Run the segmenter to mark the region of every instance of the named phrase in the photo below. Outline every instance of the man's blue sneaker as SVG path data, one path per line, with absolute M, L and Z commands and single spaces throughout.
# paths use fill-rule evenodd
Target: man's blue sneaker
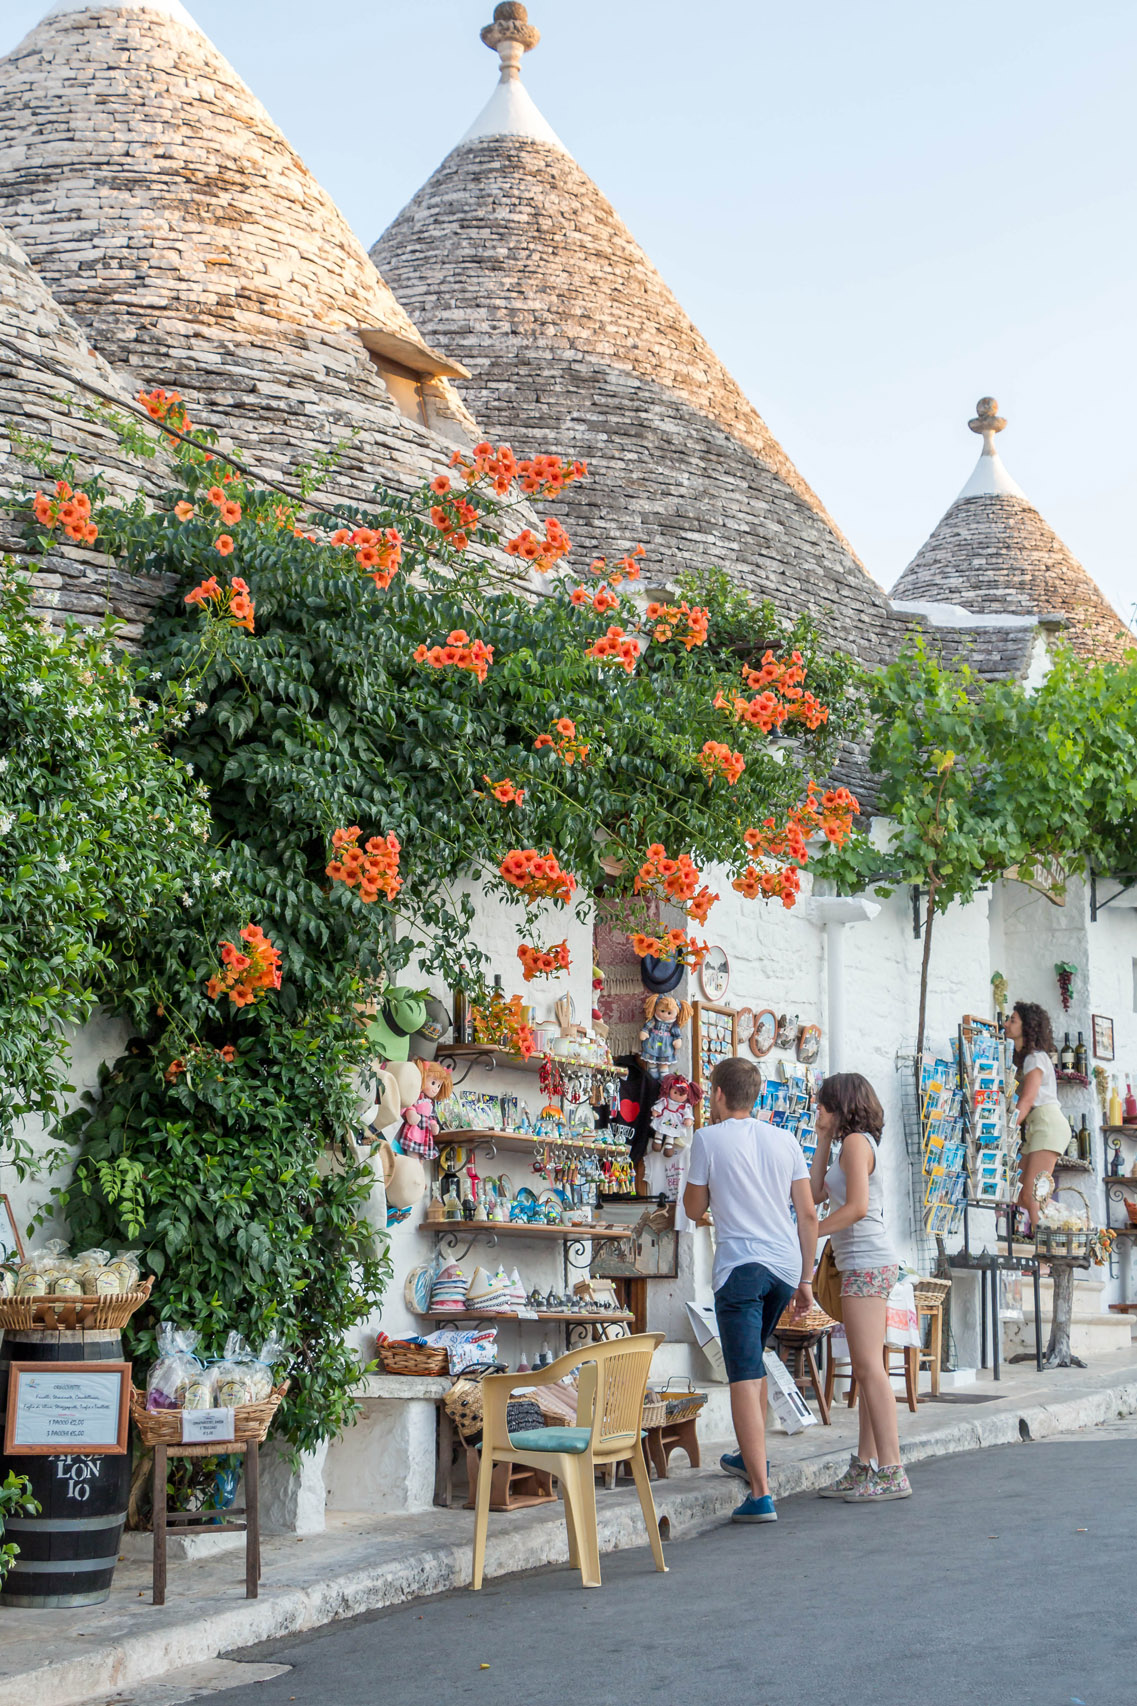
M 749 1477 L 741 1453 L 725 1453 L 719 1458 L 720 1467 L 724 1472 L 737 1478 L 749 1484 Z M 769 1461 L 767 1458 L 766 1463 L 767 1476 L 769 1474 Z
M 733 1511 L 731 1521 L 739 1523 L 751 1522 L 756 1523 L 768 1523 L 778 1521 L 773 1498 L 768 1495 L 760 1497 L 750 1495 Z

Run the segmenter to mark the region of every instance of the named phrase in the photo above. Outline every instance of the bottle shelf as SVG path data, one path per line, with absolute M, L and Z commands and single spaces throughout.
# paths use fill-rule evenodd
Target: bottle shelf
M 453 1219 L 434 1221 L 421 1220 L 417 1230 L 435 1234 L 452 1234 L 457 1238 L 484 1238 L 497 1240 L 500 1236 L 549 1242 L 604 1242 L 633 1239 L 635 1235 L 635 1227 L 594 1222 L 566 1225 L 513 1222 L 469 1221 Z
M 529 1322 L 538 1321 L 578 1322 L 585 1323 L 618 1322 L 629 1322 L 635 1319 L 631 1312 L 621 1310 L 559 1311 L 538 1311 L 532 1314 L 520 1315 L 512 1311 L 498 1312 L 460 1310 L 441 1310 L 427 1313 L 420 1318 L 437 1321 L 454 1320 L 483 1320 Z

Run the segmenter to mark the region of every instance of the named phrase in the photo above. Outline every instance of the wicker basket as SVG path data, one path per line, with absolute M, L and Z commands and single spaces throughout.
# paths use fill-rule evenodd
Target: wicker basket
M 685 1389 L 673 1389 L 669 1380 L 660 1392 L 659 1397 L 665 1406 L 666 1412 L 665 1419 L 667 1423 L 676 1423 L 690 1419 L 708 1402 L 707 1393 L 696 1391 L 689 1383 Z M 679 1380 L 685 1377 L 671 1377 Z
M 1091 1211 L 1085 1194 L 1074 1186 L 1064 1186 L 1060 1194 L 1064 1197 L 1079 1197 L 1082 1207 L 1083 1225 L 1078 1228 L 1060 1228 L 1041 1223 L 1036 1227 L 1035 1243 L 1036 1253 L 1043 1255 L 1067 1256 L 1078 1258 L 1087 1257 L 1092 1223 Z
M 146 1407 L 145 1395 L 132 1385 L 130 1397 L 130 1413 L 140 1437 L 146 1446 L 160 1445 L 177 1446 L 182 1443 L 182 1418 L 185 1412 L 180 1409 L 149 1411 Z M 273 1417 L 289 1387 L 287 1379 L 264 1401 L 236 1406 L 234 1410 L 234 1429 L 232 1441 L 264 1441 Z M 226 1442 L 218 1441 L 218 1453 L 223 1453 Z
M 950 1278 L 922 1278 L 914 1282 L 913 1289 L 916 1303 L 927 1305 L 942 1305 L 951 1289 L 952 1282 Z
M 423 1346 L 395 1340 L 380 1343 L 377 1348 L 380 1361 L 386 1374 L 412 1376 L 445 1376 L 449 1371 L 448 1353 L 445 1347 Z
M 667 1419 L 668 1404 L 663 1401 L 654 1401 L 645 1397 L 643 1412 L 642 1427 L 646 1429 L 662 1426 Z
M 806 1313 L 794 1315 L 791 1303 L 787 1307 L 774 1329 L 777 1334 L 783 1336 L 798 1334 L 804 1337 L 813 1337 L 835 1326 L 836 1322 L 815 1302 Z
M 27 1331 L 37 1327 L 71 1330 L 111 1330 L 125 1326 L 131 1317 L 149 1298 L 154 1279 L 151 1275 L 136 1291 L 100 1296 L 76 1296 L 46 1294 L 34 1297 L 13 1297 L 0 1300 L 0 1329 L 7 1331 Z

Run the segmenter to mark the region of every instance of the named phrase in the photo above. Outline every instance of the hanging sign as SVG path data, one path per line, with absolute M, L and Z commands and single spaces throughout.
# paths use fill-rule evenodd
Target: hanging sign
M 90 1362 L 26 1363 L 14 1362 L 10 1365 L 5 1444 L 6 1455 L 39 1455 L 93 1453 L 115 1455 L 127 1452 L 129 1395 L 131 1367 L 127 1362 Z

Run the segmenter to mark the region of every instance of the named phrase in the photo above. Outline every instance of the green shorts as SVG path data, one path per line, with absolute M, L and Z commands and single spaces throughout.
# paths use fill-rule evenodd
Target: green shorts
M 1033 1107 L 1026 1117 L 1021 1148 L 1021 1154 L 1026 1155 L 1044 1151 L 1063 1156 L 1071 1140 L 1071 1126 L 1059 1107 L 1053 1104 Z

